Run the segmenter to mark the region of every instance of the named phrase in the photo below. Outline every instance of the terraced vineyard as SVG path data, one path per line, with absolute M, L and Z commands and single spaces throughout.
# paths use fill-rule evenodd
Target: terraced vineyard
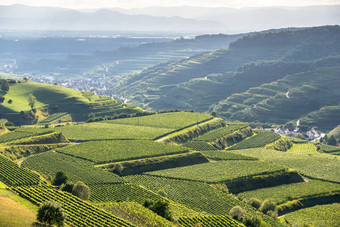
M 199 212 L 203 212 L 208 213 L 214 215 L 223 215 L 228 214 L 231 208 L 235 206 L 240 206 L 244 208 L 251 213 L 255 214 L 254 209 L 246 204 L 235 198 L 219 191 L 211 187 L 207 184 L 198 182 L 170 179 L 163 178 L 145 175 L 126 176 L 125 179 L 128 181 L 134 183 L 138 185 L 142 185 L 150 190 L 155 191 L 159 191 L 161 190 L 165 192 L 168 198 L 176 202 L 183 204 L 189 208 Z M 282 226 L 281 224 L 268 216 L 260 214 L 263 220 L 268 223 L 272 226 Z
M 237 154 L 226 151 L 222 151 L 216 150 L 218 151 L 204 151 L 200 152 L 202 153 L 208 158 L 212 160 L 259 160 L 256 158 Z
M 247 127 L 247 124 L 231 124 L 226 127 L 219 128 L 215 130 L 213 130 L 200 136 L 193 139 L 193 141 L 203 141 L 210 142 L 214 140 L 224 136 L 228 134 L 243 128 Z
M 265 162 L 258 161 L 236 160 L 231 160 L 227 161 L 222 161 L 200 164 L 189 166 L 170 169 L 150 172 L 144 174 L 155 176 L 165 177 L 166 178 L 181 179 L 197 181 L 213 183 L 230 181 L 234 179 L 251 176 L 268 174 L 271 173 L 280 172 L 286 170 L 282 167 L 278 166 Z
M 57 113 L 50 115 L 46 118 L 38 123 L 42 124 L 51 123 L 57 120 L 66 116 L 67 115 L 69 114 L 65 112 L 60 112 L 62 113 Z
M 340 161 L 340 157 L 332 155 L 320 153 L 299 153 L 299 154 L 288 152 L 284 152 L 268 149 L 258 148 L 256 149 L 250 149 L 236 150 L 231 152 L 235 153 L 255 157 L 272 163 L 289 167 L 297 170 L 304 175 L 319 179 L 323 179 L 340 183 L 339 169 Z
M 218 216 L 212 215 L 214 216 L 209 216 L 189 217 L 181 217 L 178 221 L 181 226 L 185 227 L 189 227 L 196 226 L 196 224 L 201 223 L 201 225 L 206 227 L 225 226 L 236 227 L 240 227 L 244 226 L 243 224 L 233 219 L 228 216 Z
M 264 146 L 277 140 L 280 139 L 280 135 L 276 133 L 272 132 L 260 131 L 256 131 L 256 135 L 249 138 L 240 142 L 233 146 L 227 149 L 230 150 L 246 149 L 253 148 L 264 147 Z
M 206 142 L 202 141 L 192 141 L 188 142 L 182 145 L 185 147 L 187 147 L 193 150 L 198 151 L 213 151 L 218 150 L 218 149 L 211 145 Z
M 200 122 L 212 119 L 212 116 L 208 114 L 204 114 L 191 112 L 173 112 L 169 113 L 163 113 L 147 116 L 131 118 L 127 118 L 107 121 L 104 123 L 121 124 L 125 125 L 144 126 L 161 128 L 165 128 L 176 129 L 183 128 L 190 125 L 196 124 Z
M 306 224 L 314 226 L 319 226 L 336 227 L 340 226 L 340 204 L 338 203 L 333 203 L 335 204 L 323 205 L 319 205 L 312 207 L 303 209 L 287 214 L 285 217 L 288 223 L 292 224 L 294 226 L 301 226 Z
M 147 200 L 157 201 L 162 198 L 160 196 L 154 193 L 135 185 L 127 183 L 120 183 L 118 184 L 93 184 L 89 186 L 91 191 L 90 201 L 95 202 L 105 202 L 128 201 L 134 201 L 143 204 Z
M 323 181 L 315 180 L 308 180 L 308 182 L 295 183 L 291 184 L 286 184 L 274 187 L 266 188 L 259 189 L 251 191 L 243 192 L 237 195 L 242 199 L 249 199 L 253 197 L 263 200 L 267 198 L 272 198 L 276 203 L 280 204 L 296 199 L 302 198 L 306 198 L 311 196 L 315 196 L 323 194 L 328 194 L 331 192 L 340 192 L 340 184 L 332 183 Z
M 10 160 L 0 155 L 0 180 L 9 185 L 9 186 L 30 185 L 36 185 L 40 183 L 40 176 L 24 168 L 20 167 L 16 164 Z
M 85 142 L 78 145 L 73 146 L 69 146 L 58 150 L 60 152 L 92 161 L 98 164 L 112 162 L 123 161 L 135 159 L 146 158 L 165 155 L 175 154 L 188 152 L 188 149 L 181 146 L 170 145 L 156 142 L 152 141 L 142 140 L 114 140 L 112 141 L 95 141 Z
M 111 183 L 120 182 L 124 181 L 117 175 L 101 169 L 94 167 L 91 162 L 83 160 L 67 155 L 55 152 L 50 151 L 30 157 L 23 162 L 22 165 L 23 166 L 41 173 L 49 179 L 53 179 L 58 171 L 62 171 L 68 176 L 69 180 L 73 182 L 82 181 L 87 184 L 100 183 Z
M 160 128 L 145 126 L 139 126 L 118 124 L 106 123 L 106 121 L 97 123 L 81 124 L 73 126 L 66 126 L 55 128 L 54 129 L 63 133 L 69 140 L 80 141 L 98 140 L 121 139 L 153 139 L 162 135 L 168 133 L 172 131 L 172 129 L 166 128 Z
M 82 200 L 74 196 L 69 193 L 58 191 L 51 188 L 35 186 L 36 187 L 20 187 L 12 188 L 10 189 L 17 193 L 22 197 L 27 199 L 38 206 L 44 202 L 52 200 L 62 204 L 64 210 L 66 214 L 66 223 L 70 226 L 111 226 L 132 226 L 132 225 L 123 220 L 116 217 L 102 210 L 97 208 Z

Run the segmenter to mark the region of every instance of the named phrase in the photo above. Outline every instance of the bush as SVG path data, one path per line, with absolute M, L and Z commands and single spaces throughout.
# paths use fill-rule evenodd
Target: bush
M 247 203 L 257 209 L 259 209 L 260 208 L 262 203 L 261 200 L 260 200 L 256 198 L 251 198 Z
M 66 183 L 68 178 L 67 177 L 62 171 L 58 171 L 56 174 L 55 178 L 52 183 L 54 185 L 55 185 L 59 186 Z
M 269 211 L 273 212 L 277 212 L 277 207 L 275 203 L 271 200 L 270 199 L 266 199 L 262 204 L 259 210 L 263 213 L 266 214 L 270 215 L 269 214 Z
M 65 184 L 60 187 L 61 192 L 62 191 L 65 191 L 71 193 L 72 193 L 73 187 L 74 187 L 74 183 L 70 182 L 69 182 Z
M 12 99 L 9 99 L 8 102 L 10 104 L 12 104 L 13 100 L 12 102 Z
M 53 201 L 49 201 L 44 203 L 39 207 L 37 215 L 37 221 L 44 224 L 51 225 L 63 226 L 66 215 L 63 210 L 60 204 L 57 203 Z
M 74 195 L 81 199 L 86 200 L 88 200 L 90 196 L 90 190 L 88 186 L 82 182 L 78 181 L 80 182 L 78 182 L 73 186 L 72 193 Z
M 256 227 L 260 227 L 261 225 L 262 220 L 258 216 L 250 215 L 246 215 L 241 219 L 243 220 L 241 220 L 244 225 L 245 223 L 245 226 Z
M 167 219 L 168 220 L 172 221 L 172 216 L 170 211 L 169 204 L 167 201 L 160 200 L 155 203 L 147 200 L 147 201 L 144 202 L 144 207 L 145 207 L 151 210 L 157 214 Z
M 122 172 L 124 169 L 123 165 L 120 163 L 115 163 L 112 170 L 114 171 L 112 172 L 121 173 L 122 173 Z
M 247 213 L 239 206 L 235 206 L 230 210 L 229 214 L 232 218 L 237 220 L 241 221 L 244 216 Z

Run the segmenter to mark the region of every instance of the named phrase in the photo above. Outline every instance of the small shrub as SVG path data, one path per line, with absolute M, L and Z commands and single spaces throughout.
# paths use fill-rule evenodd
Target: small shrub
M 12 104 L 13 100 L 12 102 L 12 99 L 9 99 L 8 102 L 10 104 Z
M 241 221 L 243 217 L 246 213 L 240 206 L 235 206 L 230 210 L 229 214 L 232 218 L 237 220 Z
M 86 200 L 88 200 L 90 196 L 90 190 L 88 186 L 82 182 L 78 181 L 80 182 L 77 182 L 74 186 L 72 190 L 72 194 L 76 196 L 81 199 Z
M 259 209 L 260 208 L 262 203 L 261 200 L 260 200 L 256 198 L 251 198 L 247 203 L 257 209 Z
M 277 213 L 277 207 L 275 203 L 271 200 L 270 199 L 266 199 L 262 204 L 259 210 L 263 213 L 266 214 L 268 214 L 269 211 L 276 211 Z
M 261 218 L 257 217 L 259 216 L 251 215 L 247 215 L 243 216 L 242 220 L 241 220 L 244 225 L 245 223 L 245 226 L 256 227 L 260 227 L 262 222 Z
M 161 200 L 158 200 L 158 201 L 154 203 L 155 202 L 149 201 L 148 200 L 144 202 L 144 207 L 145 207 L 151 210 L 157 214 L 167 219 L 168 220 L 172 221 L 172 217 L 169 206 L 169 202 Z
M 115 163 L 113 167 L 113 172 L 119 173 L 123 173 L 122 172 L 124 169 L 123 165 L 120 163 Z
M 65 191 L 71 193 L 72 193 L 73 187 L 74 187 L 74 183 L 70 182 L 69 182 L 65 184 L 60 187 L 61 192 L 62 191 Z

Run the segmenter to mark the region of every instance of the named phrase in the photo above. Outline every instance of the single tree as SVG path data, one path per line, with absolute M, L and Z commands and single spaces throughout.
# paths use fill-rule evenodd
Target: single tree
M 335 146 L 337 143 L 335 138 L 333 134 L 328 140 L 327 144 L 330 145 L 331 145 Z
M 67 184 L 62 185 L 60 189 L 61 191 L 65 191 L 71 193 L 72 193 L 73 187 L 74 187 L 74 183 L 70 182 L 65 183 Z
M 239 206 L 235 206 L 230 210 L 229 214 L 232 218 L 237 220 L 241 221 L 244 216 L 245 216 L 246 212 Z
M 66 214 L 65 214 L 61 205 L 53 201 L 48 201 L 44 203 L 39 207 L 37 215 L 37 221 L 44 224 L 51 225 L 63 226 L 65 218 L 66 218 Z
M 72 193 L 74 195 L 81 199 L 88 200 L 90 196 L 90 190 L 88 186 L 82 182 L 78 181 L 80 182 L 78 182 L 73 186 Z
M 262 203 L 261 200 L 260 200 L 256 198 L 250 198 L 248 202 L 247 203 L 257 209 L 259 209 Z
M 1 85 L 1 90 L 5 92 L 9 91 L 9 85 L 7 80 L 5 79 L 1 79 L 0 83 Z
M 62 171 L 58 171 L 56 174 L 55 178 L 52 183 L 54 185 L 61 186 L 59 185 L 64 184 L 66 183 L 68 178 L 67 177 Z
M 169 202 L 162 200 L 158 200 L 157 202 L 147 201 L 144 202 L 144 207 L 145 207 L 151 210 L 161 216 L 171 221 L 172 219 L 172 217 L 169 206 Z
M 34 95 L 30 94 L 27 99 L 28 103 L 32 110 L 34 109 L 35 105 L 35 103 L 36 99 Z
M 24 77 L 23 80 L 24 82 L 28 82 L 29 80 L 29 78 L 28 77 Z

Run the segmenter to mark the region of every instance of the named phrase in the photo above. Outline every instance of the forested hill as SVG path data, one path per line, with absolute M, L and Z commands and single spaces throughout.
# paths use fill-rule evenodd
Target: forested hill
M 312 71 L 320 73 L 320 77 L 331 77 L 338 78 L 337 71 L 332 68 L 340 65 L 339 57 L 340 53 L 340 26 L 323 26 L 321 27 L 306 28 L 294 30 L 280 30 L 255 33 L 243 37 L 231 43 L 228 49 L 220 49 L 193 56 L 179 61 L 160 64 L 148 68 L 120 82 L 115 89 L 131 102 L 154 109 L 192 109 L 198 111 L 216 110 L 218 114 L 227 117 L 232 115 L 225 113 L 226 108 L 221 108 L 219 102 L 228 103 L 228 97 L 262 85 L 262 84 L 274 82 L 290 75 Z M 331 92 L 323 92 L 329 87 L 320 85 L 317 92 L 308 98 L 307 102 L 315 102 L 314 108 L 303 109 L 292 115 L 290 111 L 282 110 L 280 113 L 285 121 L 296 120 L 303 117 L 306 122 L 318 122 L 317 116 L 327 116 L 323 114 L 319 114 L 314 111 L 323 111 L 329 103 L 319 100 L 331 99 L 335 100 L 330 104 L 336 109 L 339 104 L 335 98 L 338 94 L 336 89 Z M 241 100 L 242 108 L 247 112 L 257 104 L 256 100 L 245 102 Z M 268 122 L 277 122 L 277 111 L 268 111 L 267 118 Z M 257 120 L 256 117 L 246 118 L 241 115 L 233 115 L 234 119 L 251 120 Z M 306 76 L 304 82 L 314 90 L 313 83 L 308 80 L 313 77 Z M 313 120 L 307 119 L 310 112 L 313 116 Z M 322 67 L 328 67 L 328 70 L 318 71 Z M 304 89 L 307 87 L 300 87 L 295 89 Z M 326 128 L 333 127 L 333 125 L 327 125 Z M 323 127 L 323 123 L 316 124 Z

